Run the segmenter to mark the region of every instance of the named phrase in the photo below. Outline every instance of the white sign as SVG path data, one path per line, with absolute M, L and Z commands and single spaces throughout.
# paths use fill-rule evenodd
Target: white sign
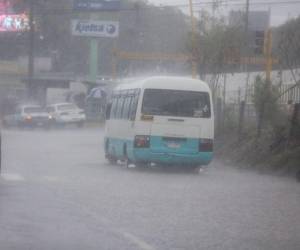
M 77 36 L 102 37 L 118 37 L 119 33 L 119 22 L 111 21 L 104 21 L 84 20 L 72 20 L 72 28 L 71 26 L 72 31 L 72 35 Z

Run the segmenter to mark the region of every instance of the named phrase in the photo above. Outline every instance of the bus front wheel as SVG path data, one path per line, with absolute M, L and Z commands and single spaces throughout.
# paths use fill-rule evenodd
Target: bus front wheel
M 113 151 L 111 155 L 109 152 L 109 141 L 107 140 L 105 144 L 105 157 L 109 163 L 110 164 L 114 165 L 115 164 L 117 163 L 117 157 L 116 159 L 114 152 L 115 154 L 115 150 L 113 147 L 112 151 Z
M 108 159 L 109 164 L 114 165 L 118 162 L 117 161 L 115 158 L 111 157 L 106 157 L 107 161 Z

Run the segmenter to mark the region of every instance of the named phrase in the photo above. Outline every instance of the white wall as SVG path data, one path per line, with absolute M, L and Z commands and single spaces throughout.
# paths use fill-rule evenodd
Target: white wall
M 72 92 L 73 94 L 77 94 L 82 92 L 86 94 L 87 90 L 84 84 L 79 82 L 71 82 L 70 84 L 70 88 L 68 89 L 53 88 L 49 88 L 47 92 L 47 103 L 49 104 L 53 103 L 64 102 L 66 101 L 66 97 L 68 93 Z

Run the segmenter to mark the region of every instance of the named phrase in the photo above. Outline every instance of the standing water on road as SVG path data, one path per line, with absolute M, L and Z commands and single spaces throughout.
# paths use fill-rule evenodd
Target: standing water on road
M 0 132 L 1 136 L 0 213 L 0 250 L 24 249 L 37 250 L 68 249 L 72 250 L 127 249 L 157 250 L 256 249 L 299 250 L 300 246 L 300 179 L 300 2 L 287 0 L 243 1 L 218 1 L 124 0 L 71 0 L 67 1 L 21 0 L 0 0 Z

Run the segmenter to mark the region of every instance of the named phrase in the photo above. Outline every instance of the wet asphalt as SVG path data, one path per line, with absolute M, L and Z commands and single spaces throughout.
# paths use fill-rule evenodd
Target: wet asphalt
M 46 131 L 19 131 L 11 130 L 2 132 L 2 172 L 0 180 L 0 250 L 20 249 L 24 250 L 65 249 L 71 250 L 102 249 L 139 249 L 143 250 L 164 249 L 238 249 L 259 249 L 300 250 L 300 184 L 289 178 L 264 175 L 249 171 L 236 169 L 226 165 L 220 160 L 215 160 L 204 172 L 197 174 L 179 169 L 165 169 L 153 168 L 145 169 L 127 168 L 122 164 L 110 165 L 105 161 L 103 153 L 103 129 L 75 129 L 66 129 Z

